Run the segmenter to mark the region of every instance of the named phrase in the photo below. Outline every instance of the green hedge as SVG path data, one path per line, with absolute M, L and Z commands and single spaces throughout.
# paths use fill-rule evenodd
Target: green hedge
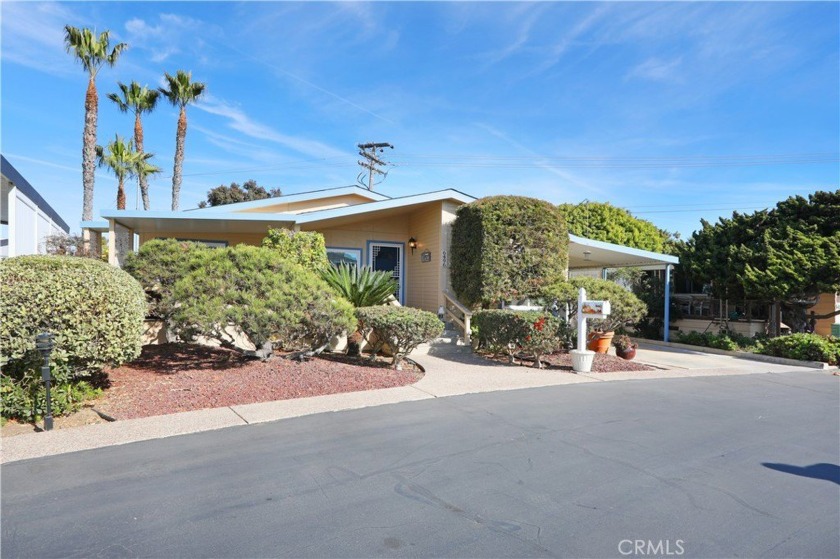
M 322 347 L 333 336 L 344 331 L 353 331 L 356 325 L 352 305 L 334 292 L 318 274 L 291 261 L 273 249 L 243 245 L 204 251 L 192 262 L 192 270 L 175 284 L 173 294 L 178 304 L 172 318 L 175 330 L 187 340 L 200 335 L 216 339 L 231 348 L 247 351 L 230 336 L 229 326 L 243 332 L 257 348 L 256 357 L 269 358 L 275 346 L 291 350 Z
M 732 351 L 742 350 L 753 351 L 761 341 L 733 332 L 723 331 L 719 333 L 705 332 L 676 332 L 674 338 L 675 342 Z
M 574 277 L 566 281 L 557 282 L 546 287 L 542 293 L 543 297 L 550 301 L 555 300 L 560 304 L 566 303 L 569 307 L 569 318 L 574 317 L 577 313 L 577 303 L 579 288 L 583 287 L 586 291 L 588 300 L 609 300 L 611 305 L 611 314 L 604 320 L 591 320 L 587 321 L 595 328 L 607 331 L 632 324 L 642 319 L 647 311 L 647 306 L 638 297 L 628 290 L 614 282 L 606 280 L 587 277 Z
M 43 391 L 40 380 L 40 355 L 35 348 L 35 338 L 40 331 L 47 330 L 55 335 L 55 348 L 51 356 L 56 385 L 55 400 L 56 414 L 72 410 L 79 399 L 90 393 L 88 385 L 77 385 L 80 379 L 99 373 L 107 366 L 116 366 L 139 356 L 145 305 L 142 287 L 130 276 L 121 270 L 94 259 L 65 256 L 23 256 L 0 261 L 0 362 L 2 369 L 3 416 L 29 419 L 42 414 Z
M 570 347 L 573 333 L 568 324 L 563 320 L 545 312 L 535 311 L 481 310 L 473 314 L 473 335 L 477 337 L 479 346 L 496 355 L 505 351 L 513 362 L 515 352 L 520 350 L 534 357 L 534 367 L 541 368 L 541 357 Z
M 451 276 L 453 289 L 460 300 L 470 307 L 497 307 L 500 301 L 512 301 L 539 295 L 544 287 L 564 279 L 568 262 L 568 235 L 564 221 L 558 209 L 548 202 L 531 198 L 512 196 L 498 196 L 485 198 L 460 207 L 452 228 L 451 251 Z
M 393 356 L 392 366 L 397 367 L 402 359 L 413 351 L 419 344 L 428 342 L 442 334 L 445 325 L 432 313 L 409 307 L 381 306 L 356 308 L 356 314 L 359 324 L 359 329 L 368 342 L 373 338 L 371 358 L 374 358 L 386 343 L 390 346 Z
M 320 232 L 303 232 L 280 228 L 269 229 L 267 236 L 262 240 L 262 246 L 273 249 L 286 258 L 310 270 L 320 270 L 326 267 L 328 263 L 324 237 Z
M 840 338 L 834 337 L 826 337 L 816 334 L 797 333 L 778 337 L 767 340 L 758 351 L 767 355 L 810 361 L 819 361 L 834 365 L 840 364 Z

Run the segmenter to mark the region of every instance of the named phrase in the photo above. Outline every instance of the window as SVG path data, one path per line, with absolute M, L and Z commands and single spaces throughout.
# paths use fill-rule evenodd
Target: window
M 361 264 L 361 249 L 337 247 L 327 247 L 327 257 L 329 261 L 333 266 L 337 266 L 343 263 L 351 265 L 358 266 Z

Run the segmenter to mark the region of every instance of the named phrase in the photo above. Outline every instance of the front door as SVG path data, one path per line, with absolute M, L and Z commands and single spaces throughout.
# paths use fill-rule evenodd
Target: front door
M 369 264 L 374 270 L 381 271 L 388 271 L 397 282 L 398 286 L 395 296 L 400 303 L 404 305 L 404 280 L 403 276 L 404 262 L 404 245 L 401 243 L 370 241 L 368 253 L 369 257 Z

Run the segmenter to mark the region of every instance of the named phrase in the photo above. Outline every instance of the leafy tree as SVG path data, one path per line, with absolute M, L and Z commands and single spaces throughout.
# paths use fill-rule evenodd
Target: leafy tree
M 544 289 L 543 296 L 550 300 L 556 300 L 558 304 L 568 304 L 570 319 L 578 313 L 577 304 L 579 288 L 583 287 L 586 291 L 587 298 L 593 300 L 609 300 L 611 304 L 611 313 L 607 319 L 590 321 L 595 327 L 607 331 L 639 322 L 647 311 L 647 305 L 631 292 L 623 287 L 611 281 L 587 277 L 573 277 L 566 281 L 558 282 Z
M 125 177 L 134 176 L 137 168 L 145 157 L 153 154 L 138 154 L 134 149 L 132 140 L 126 142 L 117 134 L 114 141 L 108 144 L 106 148 L 96 145 L 96 153 L 99 166 L 109 168 L 118 179 L 117 204 L 117 209 L 125 209 L 126 199 L 124 188 Z
M 67 52 L 72 54 L 82 65 L 89 76 L 89 80 L 84 104 L 85 108 L 82 161 L 83 179 L 83 221 L 91 220 L 93 215 L 94 176 L 96 161 L 96 143 L 98 108 L 98 96 L 95 83 L 97 73 L 103 65 L 113 66 L 128 44 L 120 43 L 111 48 L 110 43 L 109 31 L 105 31 L 96 36 L 90 28 L 78 28 L 66 25 L 64 41 Z
M 262 247 L 270 248 L 283 257 L 309 270 L 319 271 L 329 266 L 324 238 L 321 233 L 312 231 L 294 231 L 282 228 L 269 229 L 267 236 L 262 241 Z
M 562 204 L 558 207 L 565 218 L 570 233 L 587 238 L 660 253 L 672 253 L 671 245 L 674 241 L 669 233 L 656 227 L 652 222 L 634 217 L 628 210 L 613 206 L 609 203 L 586 202 L 579 204 Z
M 258 185 L 254 179 L 246 181 L 241 187 L 238 183 L 231 183 L 230 186 L 221 185 L 208 191 L 207 196 L 207 200 L 199 202 L 199 208 L 205 208 L 209 206 L 217 206 L 241 202 L 265 199 L 282 196 L 282 191 L 278 188 L 267 190 L 263 187 Z
M 154 89 L 150 89 L 146 86 L 141 86 L 133 80 L 129 86 L 119 82 L 118 83 L 122 96 L 117 93 L 108 94 L 108 98 L 115 103 L 121 112 L 125 113 L 130 110 L 134 112 L 135 117 L 134 132 L 134 143 L 136 150 L 140 154 L 144 153 L 144 138 L 141 117 L 142 113 L 150 113 L 155 107 L 159 98 L 160 92 Z M 158 169 L 152 166 L 145 167 L 141 166 L 137 174 L 144 210 L 150 210 L 147 176 L 152 173 L 151 169 Z
M 680 260 L 691 278 L 699 282 L 711 284 L 713 294 L 718 297 L 733 299 L 753 299 L 787 307 L 792 314 L 788 321 L 797 327 L 805 324 L 803 303 L 820 293 L 840 290 L 840 190 L 833 192 L 819 191 L 807 197 L 794 196 L 778 203 L 775 208 L 748 214 L 733 213 L 732 218 L 721 218 L 715 225 L 702 220 L 702 229 L 693 234 L 681 251 Z M 775 328 L 778 320 L 771 320 Z
M 169 100 L 172 105 L 180 109 L 176 133 L 176 145 L 172 183 L 172 210 L 176 212 L 179 208 L 180 192 L 184 154 L 184 146 L 187 129 L 186 106 L 195 103 L 205 91 L 206 84 L 192 81 L 191 72 L 177 70 L 175 77 L 165 72 L 166 88 L 159 88 L 160 92 Z

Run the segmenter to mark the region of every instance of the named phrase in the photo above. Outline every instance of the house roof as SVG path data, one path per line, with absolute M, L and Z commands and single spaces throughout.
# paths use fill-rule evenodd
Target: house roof
M 607 267 L 611 268 L 624 267 L 653 266 L 679 263 L 678 257 L 586 238 L 569 234 L 569 265 L 570 269 L 581 268 L 598 268 Z
M 323 199 L 353 194 L 375 201 L 388 200 L 388 196 L 355 185 L 296 193 L 258 200 L 200 208 L 185 210 L 187 212 L 214 213 L 231 213 L 257 209 L 279 204 Z
M 70 229 L 66 222 L 60 216 L 44 199 L 35 189 L 4 156 L 0 155 L 0 171 L 5 179 L 10 182 L 41 209 L 45 213 L 50 216 L 53 222 L 61 228 L 65 233 L 69 233 Z M 6 214 L 7 210 L 4 203 L 4 215 L 1 220 L 5 223 L 9 220 Z
M 438 201 L 453 200 L 463 203 L 468 203 L 476 199 L 453 188 L 439 191 L 396 198 L 389 198 L 338 208 L 319 210 L 299 214 L 287 213 L 251 213 L 220 211 L 209 212 L 203 211 L 177 212 L 167 211 L 105 210 L 100 213 L 104 219 L 113 219 L 125 226 L 137 230 L 155 230 L 175 232 L 207 231 L 208 223 L 212 222 L 213 231 L 226 232 L 264 232 L 267 226 L 304 224 L 400 208 L 409 208 L 416 205 Z M 105 222 L 84 222 L 83 227 L 87 224 L 94 230 L 99 230 Z M 215 208 L 226 209 L 234 205 L 226 205 Z

